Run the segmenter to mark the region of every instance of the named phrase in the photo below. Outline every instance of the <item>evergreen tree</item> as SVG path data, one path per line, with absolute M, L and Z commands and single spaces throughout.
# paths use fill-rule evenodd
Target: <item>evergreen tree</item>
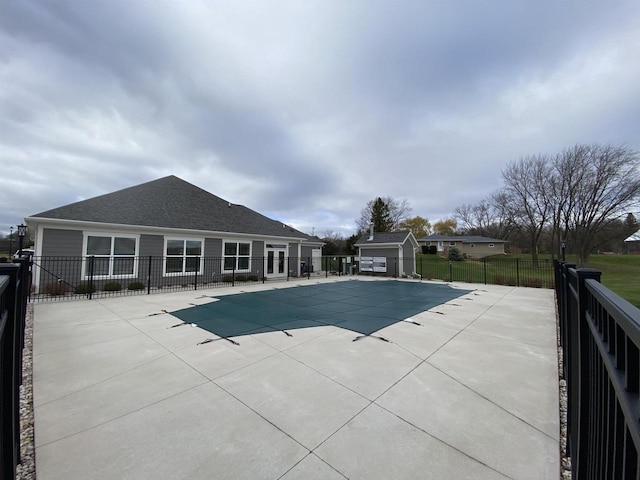
M 374 202 L 371 209 L 371 223 L 373 224 L 375 232 L 388 232 L 392 231 L 394 226 L 390 211 L 389 205 L 379 196 Z

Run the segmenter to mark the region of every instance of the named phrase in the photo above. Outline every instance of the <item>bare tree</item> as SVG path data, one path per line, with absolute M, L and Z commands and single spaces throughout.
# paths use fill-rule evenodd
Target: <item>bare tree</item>
M 548 188 L 548 180 L 550 176 L 550 160 L 548 156 L 542 155 L 524 157 L 508 164 L 502 172 L 503 179 L 505 184 L 500 194 L 504 202 L 504 207 L 508 212 L 509 217 L 513 219 L 515 226 L 526 235 L 529 240 L 533 264 L 538 265 L 538 245 L 540 238 L 551 215 L 552 209 L 546 189 Z
M 469 204 L 464 204 L 454 210 L 455 217 L 460 221 L 459 225 L 466 234 L 506 239 L 509 233 L 512 223 L 502 200 L 497 193 L 485 199 L 481 200 L 478 204 L 473 205 Z
M 561 217 L 560 221 L 571 241 L 576 255 L 576 261 L 579 266 L 587 265 L 590 254 L 597 245 L 598 239 L 598 232 L 637 207 L 640 201 L 640 154 L 624 146 L 600 145 L 578 145 L 563 151 L 556 161 L 554 173 L 563 184 L 562 193 L 564 197 L 560 207 Z
M 359 231 L 363 232 L 368 230 L 371 223 L 374 210 L 374 206 L 378 200 L 381 200 L 388 208 L 391 230 L 399 230 L 401 222 L 408 218 L 412 211 L 412 208 L 406 199 L 401 200 L 397 200 L 389 196 L 385 197 L 378 197 L 369 201 L 365 207 L 361 211 L 360 219 L 356 222 L 358 227 Z

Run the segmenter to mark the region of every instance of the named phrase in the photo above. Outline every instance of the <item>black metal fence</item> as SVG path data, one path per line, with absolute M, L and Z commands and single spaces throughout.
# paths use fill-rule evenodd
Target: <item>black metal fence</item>
M 146 256 L 125 258 L 93 257 L 33 257 L 33 285 L 31 298 L 37 301 L 44 301 L 158 293 L 191 289 L 223 287 L 278 281 L 287 281 L 293 278 L 350 274 L 355 273 L 353 257 L 342 257 L 338 256 L 317 258 L 284 257 L 280 258 L 258 257 L 244 258 L 242 264 L 247 268 L 236 270 L 237 263 L 221 257 L 188 257 L 175 259 L 171 257 Z
M 287 257 L 273 258 L 271 262 L 269 257 L 252 257 L 243 260 L 244 270 L 236 270 L 237 263 L 221 257 L 188 257 L 176 259 L 169 257 L 129 257 L 124 259 L 109 257 L 33 257 L 33 285 L 31 298 L 37 301 L 45 301 L 157 293 L 191 289 L 224 287 L 278 281 L 287 281 L 293 278 L 337 275 L 398 276 L 401 259 L 387 256 L 385 271 L 378 271 L 376 267 L 367 269 L 357 261 L 357 257 L 344 255 L 311 258 Z M 549 261 L 542 261 L 536 265 L 523 259 L 507 259 L 498 261 L 478 260 L 466 260 L 462 262 L 453 262 L 434 256 L 418 257 L 415 268 L 416 278 L 546 288 L 554 288 L 553 264 Z
M 29 277 L 28 260 L 21 259 L 12 264 L 0 264 L 0 479 L 14 479 L 16 474 L 16 467 L 20 462 L 20 392 L 19 388 L 22 383 L 22 360 L 24 341 L 25 318 L 29 288 Z
M 536 262 L 518 258 L 485 258 L 477 260 L 468 259 L 463 261 L 451 261 L 435 255 L 422 255 L 417 257 L 416 272 L 424 279 L 436 279 L 448 281 L 530 287 L 539 288 L 554 288 L 554 269 L 552 260 L 540 260 Z
M 600 284 L 600 271 L 591 269 L 575 269 L 575 265 L 557 261 L 555 265 L 557 303 L 559 316 L 560 342 L 564 356 L 564 376 L 567 383 L 568 450 L 571 458 L 573 479 L 640 479 L 639 451 L 640 447 L 640 400 L 639 395 L 640 373 L 640 310 Z

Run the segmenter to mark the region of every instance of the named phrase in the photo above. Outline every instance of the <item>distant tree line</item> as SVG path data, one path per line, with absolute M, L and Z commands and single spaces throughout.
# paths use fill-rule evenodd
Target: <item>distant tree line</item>
M 354 254 L 356 241 L 373 226 L 375 232 L 410 230 L 417 239 L 432 234 L 448 235 L 476 235 L 505 240 L 514 248 L 530 253 L 537 264 L 539 252 L 551 253 L 554 257 L 559 254 L 562 241 L 567 245 L 567 251 L 575 254 L 579 266 L 587 265 L 590 254 L 597 251 L 624 251 L 624 240 L 640 228 L 634 213 L 640 211 L 640 153 L 625 146 L 578 144 L 555 155 L 542 154 L 526 156 L 508 163 L 501 173 L 503 184 L 498 190 L 476 204 L 464 204 L 455 209 L 454 217 L 442 219 L 432 224 L 424 216 L 411 216 L 412 209 L 407 199 L 399 200 L 389 197 L 377 197 L 369 201 L 361 211 L 360 218 L 356 220 L 357 232 L 347 239 L 333 232 L 326 232 L 324 253 L 329 255 L 341 253 Z
M 545 154 L 527 156 L 511 162 L 502 171 L 503 187 L 476 205 L 463 205 L 455 209 L 455 215 L 461 225 L 461 231 L 467 234 L 485 236 L 509 240 L 512 245 L 521 245 L 531 253 L 533 261 L 537 263 L 539 251 L 544 250 L 556 255 L 560 250 L 561 243 L 565 241 L 570 251 L 575 254 L 578 266 L 587 265 L 590 254 L 596 251 L 620 251 L 623 247 L 623 240 L 640 228 L 632 211 L 638 211 L 640 199 L 640 154 L 624 146 L 578 144 L 554 156 Z

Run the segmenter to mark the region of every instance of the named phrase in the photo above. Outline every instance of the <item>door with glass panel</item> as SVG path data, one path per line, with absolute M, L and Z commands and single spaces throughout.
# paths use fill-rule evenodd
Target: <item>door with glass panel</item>
M 265 249 L 266 253 L 265 262 L 265 276 L 268 278 L 273 278 L 287 276 L 287 252 L 286 245 L 267 244 Z

